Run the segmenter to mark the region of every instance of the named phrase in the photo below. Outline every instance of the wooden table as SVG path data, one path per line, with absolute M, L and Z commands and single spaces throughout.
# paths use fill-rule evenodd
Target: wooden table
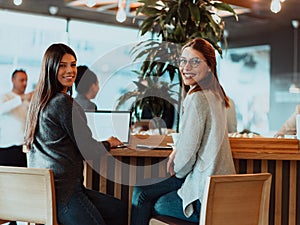
M 300 214 L 300 163 L 299 140 L 293 139 L 256 138 L 230 138 L 230 143 L 237 173 L 250 173 L 269 172 L 273 175 L 271 191 L 269 225 L 296 225 L 300 224 L 300 218 L 296 217 Z M 130 212 L 132 187 L 139 179 L 154 177 L 166 177 L 166 162 L 171 150 L 142 150 L 134 148 L 138 143 L 149 144 L 154 144 L 158 142 L 163 146 L 172 141 L 169 136 L 163 137 L 151 137 L 152 139 L 145 137 L 135 137 L 133 142 L 131 148 L 119 149 L 112 149 L 109 154 L 101 159 L 100 177 L 95 188 L 101 192 L 110 194 L 124 201 L 128 204 L 128 212 Z M 92 171 L 90 166 L 86 166 L 85 175 L 85 185 L 92 188 L 94 176 L 92 176 Z

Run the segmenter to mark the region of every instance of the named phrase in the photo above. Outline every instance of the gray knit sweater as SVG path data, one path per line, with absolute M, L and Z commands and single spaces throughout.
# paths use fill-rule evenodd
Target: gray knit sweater
M 109 147 L 109 142 L 98 142 L 92 138 L 91 132 L 87 125 L 87 122 L 85 114 L 83 110 L 73 98 L 63 93 L 59 93 L 52 98 L 44 109 L 40 113 L 38 124 L 36 128 L 35 136 L 32 148 L 27 155 L 28 167 L 37 168 L 49 168 L 53 170 L 54 174 L 55 185 L 57 201 L 67 201 L 74 191 L 76 187 L 83 183 L 83 159 L 90 159 L 99 160 L 99 158 Z

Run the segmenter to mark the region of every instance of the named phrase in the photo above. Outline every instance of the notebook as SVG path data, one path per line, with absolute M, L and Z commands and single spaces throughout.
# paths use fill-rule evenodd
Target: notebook
M 129 144 L 130 138 L 131 115 L 131 111 L 114 111 L 99 110 L 95 111 L 86 111 L 87 121 L 88 125 L 92 132 L 93 138 L 99 141 L 103 141 L 108 139 L 109 137 L 114 136 L 116 137 L 126 145 Z

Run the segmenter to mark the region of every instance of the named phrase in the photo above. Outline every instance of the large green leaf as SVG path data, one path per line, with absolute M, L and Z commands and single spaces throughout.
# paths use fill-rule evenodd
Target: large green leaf
M 172 22 L 171 20 L 176 16 L 177 11 L 177 7 L 173 7 L 169 9 L 168 13 L 167 13 L 165 18 L 163 22 L 164 24 L 168 24 Z
M 199 7 L 197 5 L 193 4 L 194 3 L 190 1 L 188 5 L 192 19 L 195 23 L 197 27 L 200 23 L 200 14 Z
M 142 13 L 147 16 L 151 17 L 155 16 L 159 16 L 161 14 L 161 10 L 159 10 L 153 7 L 146 7 L 148 8 L 143 8 L 143 10 L 141 10 L 141 14 Z
M 137 16 L 141 13 L 146 17 L 139 27 L 141 36 L 149 32 L 154 33 L 161 39 L 158 41 L 151 40 L 143 42 L 135 46 L 131 51 L 135 61 L 142 60 L 140 71 L 135 71 L 140 79 L 146 79 L 148 86 L 139 84 L 142 80 L 135 82 L 136 90 L 132 91 L 120 98 L 120 102 L 124 103 L 128 98 L 136 98 L 132 106 L 137 117 L 141 108 L 147 104 L 151 106 L 154 112 L 158 112 L 163 102 L 160 98 L 145 97 L 145 94 L 161 94 L 167 96 L 172 103 L 175 98 L 171 98 L 174 94 L 172 82 L 177 75 L 180 82 L 181 80 L 176 62 L 181 46 L 190 40 L 196 37 L 202 37 L 209 41 L 222 57 L 222 49 L 219 45 L 223 38 L 224 27 L 224 21 L 222 17 L 219 23 L 215 21 L 212 15 L 213 14 L 212 7 L 222 11 L 226 11 L 232 14 L 237 20 L 237 15 L 230 5 L 226 3 L 212 0 L 163 0 L 159 1 L 149 0 L 140 0 L 141 5 L 137 11 Z M 168 75 L 172 84 L 165 84 L 160 81 L 160 77 Z M 177 47 L 172 46 L 174 43 L 178 45 Z
M 187 5 L 181 4 L 178 9 L 178 15 L 179 19 L 184 27 L 185 26 L 186 26 L 188 19 L 190 15 L 189 9 Z
M 141 35 L 143 35 L 148 32 L 148 31 L 152 29 L 154 22 L 156 18 L 156 16 L 152 17 L 150 17 L 144 20 L 140 27 Z
M 230 5 L 225 3 L 219 2 L 215 2 L 211 4 L 216 8 L 220 10 L 227 11 L 233 14 L 234 15 L 236 20 L 238 21 L 238 17 L 236 13 Z

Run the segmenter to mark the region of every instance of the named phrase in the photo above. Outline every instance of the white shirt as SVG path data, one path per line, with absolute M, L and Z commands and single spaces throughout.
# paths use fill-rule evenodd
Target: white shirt
M 24 142 L 24 136 L 25 124 L 29 103 L 28 101 L 22 101 L 20 96 L 13 92 L 10 92 L 0 97 L 0 148 L 4 148 L 16 145 L 22 145 Z
M 278 137 L 286 135 L 296 135 L 297 132 L 296 127 L 296 117 L 299 113 L 300 115 L 300 105 L 297 105 L 293 114 L 286 120 L 282 126 L 277 132 L 277 133 L 273 136 Z

